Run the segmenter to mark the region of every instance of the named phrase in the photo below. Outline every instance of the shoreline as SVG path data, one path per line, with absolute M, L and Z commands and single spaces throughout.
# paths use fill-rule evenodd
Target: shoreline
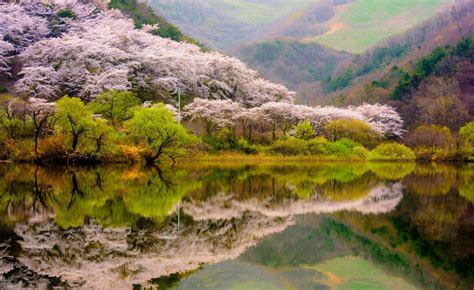
M 220 154 L 197 154 L 193 156 L 178 158 L 175 164 L 169 159 L 165 159 L 150 165 L 159 167 L 163 165 L 167 167 L 202 164 L 209 165 L 217 164 L 221 165 L 231 163 L 238 165 L 277 164 L 325 163 L 426 163 L 449 164 L 468 164 L 474 162 L 469 160 L 437 160 L 415 159 L 388 159 L 372 160 L 360 158 L 329 156 L 311 156 L 301 155 L 291 156 L 258 154 L 254 155 L 231 152 L 224 152 Z M 68 159 L 51 161 L 45 160 L 0 160 L 0 164 L 34 164 L 42 166 L 86 166 L 109 165 L 147 165 L 144 160 L 115 160 L 111 159 L 97 160 L 69 160 Z

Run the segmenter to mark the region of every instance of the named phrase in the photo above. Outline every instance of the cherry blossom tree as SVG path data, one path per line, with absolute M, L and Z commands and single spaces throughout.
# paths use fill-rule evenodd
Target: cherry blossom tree
M 396 110 L 392 107 L 388 105 L 378 104 L 364 104 L 357 107 L 350 108 L 354 111 L 363 115 L 366 122 L 367 122 L 376 130 L 380 132 L 388 137 L 402 137 L 405 132 L 403 128 L 404 122 Z
M 235 124 L 234 117 L 238 115 L 243 109 L 239 103 L 228 100 L 210 100 L 197 98 L 191 103 L 184 107 L 185 115 L 190 121 L 194 121 L 198 120 L 202 122 L 209 136 L 214 130 L 226 127 L 233 127 Z
M 266 102 L 283 100 L 289 102 L 293 101 L 294 93 L 280 85 L 273 84 L 260 78 L 256 72 L 237 59 L 214 52 L 202 52 L 198 46 L 186 43 L 181 43 L 150 34 L 148 26 L 141 30 L 135 29 L 133 21 L 115 10 L 100 11 L 93 13 L 84 8 L 83 18 L 76 20 L 69 20 L 67 32 L 59 37 L 40 41 L 28 47 L 20 56 L 24 64 L 22 74 L 25 80 L 18 83 L 17 90 L 29 96 L 37 96 L 34 88 L 37 82 L 49 87 L 46 92 L 55 92 L 53 99 L 66 94 L 73 95 L 89 101 L 104 90 L 130 90 L 147 92 L 162 100 L 174 99 L 178 93 L 194 98 L 213 99 L 229 99 L 241 103 L 247 107 L 258 106 Z M 81 4 L 77 3 L 73 7 L 74 13 L 79 14 L 78 8 Z M 44 81 L 45 77 L 52 80 L 49 84 Z M 41 68 L 41 73 L 35 72 Z
M 8 56 L 15 50 L 13 45 L 7 42 L 2 40 L 4 37 L 0 34 L 0 74 L 5 73 L 9 74 L 10 68 L 11 70 L 9 58 Z
M 25 6 L 6 3 L 0 3 L 0 35 L 2 35 L 4 40 L 14 45 L 16 50 L 20 51 L 26 47 L 46 37 L 50 32 L 47 21 L 40 17 L 28 13 L 23 7 Z

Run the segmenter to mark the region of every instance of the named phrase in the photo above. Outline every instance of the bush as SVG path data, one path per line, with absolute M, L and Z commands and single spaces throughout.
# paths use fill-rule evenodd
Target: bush
M 360 120 L 352 120 L 338 119 L 329 123 L 325 128 L 325 135 L 328 140 L 332 141 L 336 141 L 344 138 L 353 140 L 367 147 L 372 148 L 378 144 L 379 144 L 382 139 L 382 136 L 368 125 Z
M 370 160 L 415 160 L 416 157 L 413 151 L 405 145 L 396 143 L 385 143 L 378 146 L 373 150 L 369 153 L 368 158 Z
M 237 150 L 238 150 L 247 154 L 256 154 L 263 151 L 261 147 L 257 145 L 249 144 L 247 140 L 243 139 L 239 139 L 236 144 Z
M 364 160 L 367 159 L 370 153 L 365 147 L 361 146 L 357 146 L 352 149 L 352 155 L 357 158 L 360 159 Z
M 66 144 L 65 135 L 58 135 L 54 136 L 42 139 L 42 140 L 39 144 L 39 151 L 40 159 L 48 161 L 63 160 L 67 159 L 67 155 L 65 144 Z
M 0 86 L 0 94 L 4 94 L 8 93 L 8 90 L 5 86 L 1 85 Z
M 305 122 L 300 122 L 293 130 L 292 134 L 294 137 L 306 140 L 309 140 L 313 138 L 315 134 L 314 130 L 310 122 L 308 121 L 303 121 Z
M 474 160 L 474 121 L 473 121 L 460 128 L 460 135 L 462 138 L 462 143 L 460 151 L 462 158 L 466 160 Z
M 307 144 L 309 152 L 313 155 L 329 155 L 329 150 L 328 146 L 329 142 L 323 137 L 317 137 L 307 142 Z
M 285 156 L 303 155 L 307 155 L 310 153 L 308 149 L 308 144 L 309 143 L 304 140 L 292 137 L 288 137 L 290 138 L 277 140 L 270 148 L 270 152 L 272 153 L 281 154 Z
M 456 156 L 455 143 L 455 139 L 450 129 L 447 127 L 435 125 L 421 125 L 407 137 L 406 142 L 410 147 L 414 148 L 414 151 L 418 159 L 434 160 L 441 159 L 452 159 Z

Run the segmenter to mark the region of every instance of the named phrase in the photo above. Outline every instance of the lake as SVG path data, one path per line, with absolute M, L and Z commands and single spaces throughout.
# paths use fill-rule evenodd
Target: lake
M 53 286 L 110 289 L 153 287 L 163 289 L 474 289 L 474 164 L 360 163 L 295 163 L 232 164 L 187 164 L 171 169 L 125 165 L 113 165 L 97 167 L 41 167 L 30 165 L 0 164 L 0 288 L 36 287 L 44 288 Z

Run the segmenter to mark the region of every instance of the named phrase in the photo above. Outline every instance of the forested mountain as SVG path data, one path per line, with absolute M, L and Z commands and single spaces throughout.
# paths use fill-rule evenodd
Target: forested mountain
M 234 50 L 235 54 L 255 68 L 268 78 L 280 81 L 293 90 L 299 93 L 299 101 L 317 104 L 332 103 L 355 104 L 366 102 L 386 101 L 390 98 L 381 99 L 372 97 L 363 90 L 365 86 L 389 73 L 393 65 L 403 67 L 430 53 L 436 46 L 454 45 L 464 37 L 469 37 L 473 35 L 474 18 L 473 13 L 473 1 L 459 1 L 454 7 L 440 12 L 437 16 L 430 19 L 401 34 L 392 37 L 359 55 L 354 55 L 330 49 L 320 45 L 305 43 L 300 41 L 278 40 L 270 40 L 242 47 Z M 379 92 L 379 88 L 373 92 Z
M 392 58 L 400 58 L 410 50 L 405 44 L 389 43 L 390 39 L 399 35 L 426 21 L 441 11 L 448 11 L 452 1 L 436 0 L 410 1 L 379 1 L 365 0 L 349 1 L 319 0 L 315 1 L 303 0 L 289 2 L 261 0 L 257 1 L 180 1 L 167 0 L 148 2 L 157 11 L 182 27 L 185 31 L 211 47 L 227 51 L 241 59 L 268 78 L 285 85 L 298 93 L 297 101 L 301 103 L 326 104 L 335 98 L 330 93 L 348 86 L 354 78 L 366 74 L 382 63 L 390 62 Z M 352 62 L 356 64 L 362 63 L 359 71 L 343 70 Z M 378 59 L 373 62 L 366 59 L 372 54 Z M 459 6 L 464 1 L 457 1 Z

